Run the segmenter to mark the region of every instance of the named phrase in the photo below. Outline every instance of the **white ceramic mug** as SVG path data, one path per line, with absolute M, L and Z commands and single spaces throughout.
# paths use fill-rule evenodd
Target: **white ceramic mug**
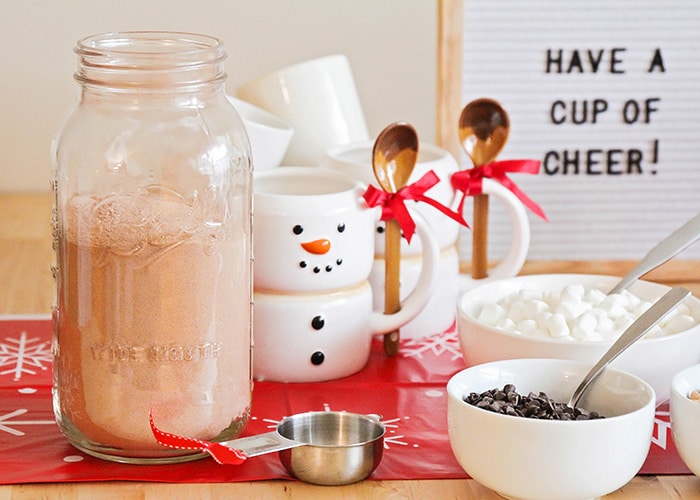
M 282 163 L 286 165 L 316 165 L 327 149 L 336 145 L 369 139 L 369 134 L 349 62 L 346 56 L 337 54 L 313 59 L 289 66 L 243 84 L 236 89 L 236 96 L 278 115 L 291 124 L 295 132 Z
M 257 106 L 228 95 L 229 100 L 239 113 L 245 127 L 250 142 L 254 169 L 258 171 L 279 166 L 289 146 L 293 133 L 292 127 L 279 117 Z
M 504 204 L 511 221 L 512 243 L 504 259 L 490 269 L 488 277 L 481 280 L 474 280 L 468 274 L 460 273 L 458 242 L 460 227 L 458 223 L 428 204 L 416 203 L 410 206 L 411 213 L 420 213 L 432 227 L 437 237 L 441 250 L 437 273 L 439 288 L 421 313 L 401 329 L 402 337 L 416 339 L 444 331 L 452 325 L 456 318 L 456 305 L 459 294 L 486 280 L 493 280 L 517 275 L 526 260 L 530 242 L 529 221 L 524 207 L 514 194 L 494 180 L 483 179 L 483 190 Z M 452 209 L 456 210 L 462 193 L 455 193 L 450 183 L 450 176 L 459 170 L 459 165 L 452 155 L 444 149 L 428 143 L 420 143 L 417 162 L 408 183 L 415 182 L 432 169 L 441 181 L 424 194 Z M 346 173 L 362 182 L 376 184 L 372 167 L 372 142 L 364 141 L 330 148 L 319 163 L 321 167 Z M 414 288 L 420 269 L 420 260 L 415 258 L 422 253 L 421 242 L 412 240 L 410 246 L 404 238 L 402 242 L 401 283 L 401 296 L 407 295 Z M 375 236 L 376 256 L 370 279 L 374 292 L 375 305 L 384 301 L 384 223 L 379 222 Z
M 255 174 L 254 221 L 255 266 L 254 271 L 255 304 L 254 314 L 255 355 L 254 370 L 255 378 L 287 382 L 320 381 L 349 375 L 364 367 L 369 357 L 372 336 L 398 329 L 417 316 L 433 294 L 439 251 L 437 242 L 427 222 L 418 213 L 416 233 L 424 248 L 415 289 L 402 301 L 401 310 L 392 314 L 384 314 L 381 307 L 373 307 L 372 288 L 368 281 L 374 259 L 374 228 L 381 214 L 381 208 L 369 208 L 362 197 L 366 186 L 343 173 L 315 167 L 285 167 Z
M 401 328 L 401 339 L 418 339 L 445 331 L 452 326 L 456 318 L 456 305 L 460 291 L 459 258 L 457 249 L 454 245 L 441 249 L 436 274 L 436 286 L 429 301 L 419 314 Z M 401 258 L 400 276 L 400 299 L 402 300 L 415 288 L 421 269 L 421 256 L 407 256 Z M 369 280 L 374 290 L 373 300 L 376 308 L 380 307 L 384 303 L 385 295 L 383 286 L 385 273 L 385 261 L 383 257 L 376 256 Z
M 417 162 L 409 179 L 412 184 L 432 169 L 441 180 L 425 194 L 450 208 L 456 196 L 449 182 L 450 175 L 458 170 L 458 163 L 447 151 L 431 144 L 420 143 Z M 319 163 L 321 167 L 343 172 L 364 183 L 378 185 L 372 166 L 372 157 L 373 141 L 363 141 L 330 148 Z M 459 233 L 459 224 L 433 207 L 425 204 L 410 202 L 409 208 L 419 212 L 429 223 L 436 235 L 439 247 L 444 248 L 456 243 Z M 403 237 L 401 248 L 402 256 L 419 255 L 422 250 L 420 240 L 409 244 Z M 385 253 L 385 239 L 383 233 L 384 222 L 378 225 L 376 240 L 376 251 L 379 256 Z
M 505 206 L 511 222 L 512 242 L 507 254 L 498 264 L 489 270 L 487 280 L 516 276 L 525 262 L 530 243 L 530 228 L 525 207 L 513 193 L 499 183 L 490 179 L 483 179 L 483 193 L 492 195 Z M 432 169 L 441 181 L 424 194 L 455 210 L 462 194 L 455 192 L 450 183 L 451 176 L 460 169 L 458 163 L 448 151 L 431 144 L 420 143 L 417 163 L 409 179 L 409 184 L 415 182 Z M 341 171 L 363 182 L 377 185 L 372 168 L 372 142 L 366 141 L 333 147 L 328 150 L 319 164 L 324 168 Z M 408 208 L 413 212 L 418 212 L 425 217 L 435 232 L 441 249 L 457 244 L 459 233 L 459 224 L 426 203 L 416 203 Z M 409 244 L 403 238 L 401 251 L 403 256 L 418 255 L 421 251 L 420 241 Z M 483 281 L 474 279 L 463 273 L 460 277 L 460 289 L 464 291 Z M 384 252 L 384 238 L 381 232 L 384 223 L 380 223 L 376 237 L 377 256 L 381 257 Z

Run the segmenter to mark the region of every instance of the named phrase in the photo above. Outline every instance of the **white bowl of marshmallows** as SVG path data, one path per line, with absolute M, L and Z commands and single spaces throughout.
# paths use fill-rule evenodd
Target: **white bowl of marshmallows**
M 581 274 L 550 274 L 524 276 L 485 283 L 466 292 L 458 302 L 458 328 L 462 352 L 468 366 L 499 360 L 522 358 L 552 358 L 577 360 L 593 363 L 598 360 L 624 330 L 654 302 L 670 289 L 666 285 L 640 280 L 619 294 L 606 294 L 621 279 L 613 276 Z M 672 377 L 682 369 L 700 362 L 700 300 L 691 295 L 673 310 L 642 338 L 613 361 L 612 366 L 640 377 L 654 388 L 657 405 L 669 399 Z

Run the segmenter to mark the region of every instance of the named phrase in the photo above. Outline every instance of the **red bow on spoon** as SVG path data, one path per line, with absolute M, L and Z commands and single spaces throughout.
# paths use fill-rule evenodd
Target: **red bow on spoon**
M 406 206 L 406 201 L 411 200 L 425 202 L 436 208 L 444 214 L 466 227 L 470 227 L 461 214 L 461 204 L 459 212 L 455 212 L 437 201 L 423 194 L 440 181 L 436 173 L 432 170 L 425 174 L 417 181 L 404 187 L 395 193 L 390 193 L 370 185 L 362 196 L 370 207 L 382 206 L 382 220 L 396 219 L 409 244 L 415 231 L 416 225 Z
M 505 160 L 490 163 L 480 167 L 460 171 L 453 174 L 450 181 L 454 189 L 463 193 L 463 197 L 459 204 L 458 211 L 461 215 L 466 197 L 479 195 L 483 193 L 482 179 L 486 177 L 496 180 L 512 192 L 529 209 L 544 220 L 548 219 L 539 205 L 525 194 L 506 174 L 511 173 L 521 173 L 538 174 L 540 166 L 540 161 L 534 160 Z

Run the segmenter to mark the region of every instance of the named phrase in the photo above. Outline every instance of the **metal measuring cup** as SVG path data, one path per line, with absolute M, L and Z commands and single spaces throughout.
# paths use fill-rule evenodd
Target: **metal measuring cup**
M 280 460 L 289 473 L 302 481 L 322 485 L 339 485 L 352 483 L 367 478 L 376 468 L 382 459 L 385 428 L 376 415 L 367 415 L 345 412 L 318 411 L 297 414 L 284 418 L 278 423 L 275 431 L 219 443 L 225 446 L 237 449 L 249 458 L 263 454 L 278 451 Z

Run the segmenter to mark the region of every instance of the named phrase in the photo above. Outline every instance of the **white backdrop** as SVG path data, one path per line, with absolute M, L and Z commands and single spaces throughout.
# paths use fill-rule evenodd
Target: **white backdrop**
M 2 73 L 0 104 L 0 191 L 47 191 L 49 187 L 51 139 L 77 97 L 78 87 L 71 77 L 77 63 L 72 49 L 79 38 L 102 32 L 147 29 L 203 32 L 222 38 L 228 53 L 228 89 L 272 70 L 310 58 L 336 53 L 347 54 L 351 64 L 371 135 L 375 135 L 392 121 L 405 120 L 415 124 L 422 139 L 435 141 L 437 0 L 110 0 L 0 0 L 0 66 Z

